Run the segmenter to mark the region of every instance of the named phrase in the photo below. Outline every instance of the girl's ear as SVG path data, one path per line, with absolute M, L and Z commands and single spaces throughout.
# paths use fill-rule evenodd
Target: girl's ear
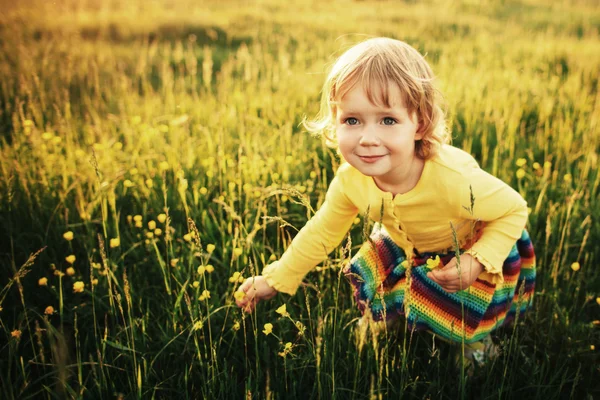
M 419 114 L 415 112 L 415 114 L 417 121 L 417 129 L 415 135 L 415 140 L 422 140 L 424 135 L 424 125 L 425 127 L 423 120 Z

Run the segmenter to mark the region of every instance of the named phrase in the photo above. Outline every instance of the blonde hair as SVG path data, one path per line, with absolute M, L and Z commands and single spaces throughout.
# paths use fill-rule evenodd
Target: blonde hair
M 333 66 L 323 86 L 320 111 L 315 121 L 304 121 L 304 125 L 309 132 L 324 136 L 329 147 L 338 147 L 335 135 L 336 103 L 358 83 L 362 85 L 370 102 L 375 105 L 383 105 L 390 107 L 389 83 L 394 83 L 400 88 L 402 99 L 410 115 L 416 111 L 422 138 L 416 142 L 415 153 L 419 158 L 428 159 L 435 155 L 440 145 L 450 141 L 450 137 L 446 129 L 444 112 L 441 107 L 441 96 L 433 84 L 435 77 L 430 67 L 421 54 L 411 46 L 401 41 L 388 38 L 374 38 L 362 42 L 349 49 L 339 57 Z

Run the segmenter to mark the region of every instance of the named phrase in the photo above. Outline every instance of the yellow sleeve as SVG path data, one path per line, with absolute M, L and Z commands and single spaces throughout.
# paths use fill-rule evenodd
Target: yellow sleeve
M 262 273 L 268 284 L 277 290 L 292 295 L 296 292 L 306 274 L 327 257 L 329 253 L 339 245 L 348 231 L 358 213 L 358 209 L 344 192 L 345 187 L 344 180 L 340 173 L 341 167 L 329 186 L 324 203 L 316 213 L 298 233 L 280 259 L 264 268 Z
M 485 221 L 482 235 L 476 243 L 466 253 L 470 254 L 484 265 L 485 270 L 482 274 L 482 278 L 492 283 L 503 283 L 502 266 L 514 244 L 520 238 L 528 218 L 527 204 L 521 195 L 504 182 L 481 169 L 476 165 L 468 167 L 464 182 L 461 186 L 460 218 Z M 464 207 L 470 208 L 471 189 L 471 185 L 474 202 L 472 213 Z

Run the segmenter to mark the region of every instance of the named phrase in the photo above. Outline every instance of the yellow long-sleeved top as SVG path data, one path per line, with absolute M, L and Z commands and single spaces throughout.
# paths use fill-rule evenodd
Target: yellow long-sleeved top
M 437 155 L 426 161 L 420 178 L 416 186 L 407 193 L 394 195 L 379 189 L 372 177 L 364 175 L 347 163 L 340 166 L 328 189 L 325 200 L 321 207 L 300 231 L 280 259 L 264 268 L 263 275 L 269 285 L 281 292 L 294 295 L 304 276 L 325 258 L 344 238 L 358 213 L 365 214 L 369 209 L 369 218 L 376 222 L 382 222 L 392 239 L 410 256 L 415 249 L 420 253 L 450 251 L 453 247 L 452 223 L 462 248 L 473 234 L 473 220 L 477 226 L 485 225 L 481 236 L 467 252 L 474 256 L 486 269 L 479 277 L 493 283 L 503 282 L 502 265 L 525 226 L 527 218 L 527 203 L 513 188 L 481 169 L 472 156 L 465 152 L 449 145 L 443 145 Z M 473 212 L 469 212 L 471 190 L 475 199 Z

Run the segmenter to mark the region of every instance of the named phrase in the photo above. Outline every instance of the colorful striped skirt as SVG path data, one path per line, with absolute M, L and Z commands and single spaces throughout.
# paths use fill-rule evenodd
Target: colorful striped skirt
M 366 241 L 343 271 L 352 284 L 358 308 L 363 314 L 368 310 L 375 321 L 396 319 L 400 316 L 406 316 L 409 330 L 429 330 L 444 339 L 455 342 L 473 343 L 480 340 L 499 327 L 513 320 L 517 314 L 521 314 L 532 304 L 536 271 L 534 250 L 528 232 L 524 230 L 520 239 L 515 243 L 503 265 L 504 283 L 494 284 L 478 278 L 468 289 L 454 293 L 449 293 L 436 283 L 427 277 L 428 268 L 427 261 L 438 256 L 445 265 L 456 255 L 452 253 L 429 253 L 413 255 L 413 265 L 408 274 L 408 263 L 404 251 L 395 244 L 385 229 L 376 226 L 370 240 Z

